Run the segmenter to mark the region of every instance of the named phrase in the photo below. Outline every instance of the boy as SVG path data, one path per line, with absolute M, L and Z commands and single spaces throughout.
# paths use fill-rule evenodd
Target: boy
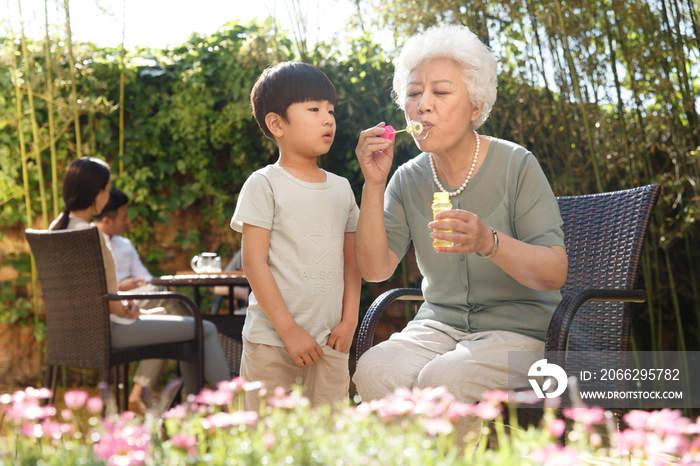
M 240 373 L 247 381 L 264 381 L 269 390 L 282 385 L 288 394 L 296 383 L 301 383 L 313 406 L 326 402 L 333 403 L 348 398 L 349 380 L 348 355 L 357 323 L 361 282 L 354 258 L 354 237 L 359 211 L 348 181 L 317 167 L 317 157 L 328 152 L 333 141 L 336 128 L 334 114 L 336 99 L 335 89 L 326 76 L 316 67 L 302 63 L 286 62 L 264 70 L 251 91 L 251 103 L 254 115 L 261 129 L 280 148 L 277 162 L 253 173 L 241 190 L 231 226 L 235 231 L 242 232 L 242 265 L 252 289 L 243 332 L 243 353 Z M 246 393 L 245 409 L 257 411 L 260 402 L 256 393 Z

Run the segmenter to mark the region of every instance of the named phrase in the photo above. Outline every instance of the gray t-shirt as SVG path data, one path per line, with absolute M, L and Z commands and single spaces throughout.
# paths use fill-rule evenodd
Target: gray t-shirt
M 449 254 L 434 252 L 430 230 L 427 225 L 432 219 L 431 207 L 433 195 L 438 189 L 433 181 L 428 154 L 423 153 L 398 168 L 390 181 L 385 194 L 385 220 L 389 248 L 402 258 L 413 241 L 418 265 L 423 277 L 422 288 L 425 299 L 415 319 L 432 319 L 464 331 L 477 332 L 496 330 L 506 330 L 544 340 L 549 323 L 561 296 L 559 291 L 537 291 L 520 284 L 490 260 L 473 254 Z M 556 199 L 540 166 L 533 154 L 517 144 L 492 138 L 483 164 L 462 193 L 451 198 L 453 208 L 473 212 L 486 224 L 507 235 L 529 244 L 547 246 L 564 246 L 563 224 Z M 447 190 L 454 191 L 443 180 L 439 180 Z
M 325 346 L 333 328 L 341 321 L 344 286 L 344 234 L 356 231 L 359 210 L 349 183 L 345 178 L 326 172 L 326 183 L 311 183 L 300 180 L 278 166 L 270 165 L 250 175 L 239 195 L 238 203 L 231 222 L 231 228 L 241 233 L 243 223 L 270 230 L 268 264 L 287 307 L 297 323 L 313 337 L 321 346 Z M 242 336 L 252 342 L 275 346 L 285 345 L 260 307 L 255 296 L 251 292 Z

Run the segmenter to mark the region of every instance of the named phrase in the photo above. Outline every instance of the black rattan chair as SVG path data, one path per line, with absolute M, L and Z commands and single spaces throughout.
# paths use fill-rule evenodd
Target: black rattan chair
M 572 351 L 618 352 L 631 350 L 631 303 L 646 301 L 646 291 L 635 289 L 645 240 L 652 212 L 660 194 L 660 185 L 650 185 L 633 189 L 607 193 L 557 198 L 561 213 L 569 264 L 567 280 L 561 290 L 563 299 L 557 308 L 550 323 L 545 344 L 545 357 L 550 353 Z M 387 291 L 378 297 L 365 314 L 359 331 L 356 355 L 357 362 L 374 343 L 374 334 L 379 319 L 391 302 L 397 299 L 422 299 L 421 289 L 400 288 Z
M 93 227 L 88 229 L 51 231 L 26 229 L 25 234 L 35 258 L 43 293 L 47 326 L 47 356 L 46 385 L 55 388 L 54 368 L 60 366 L 96 369 L 103 371 L 103 380 L 109 383 L 109 374 L 112 367 L 116 367 L 115 392 L 119 401 L 119 373 L 121 368 L 123 388 L 123 410 L 128 406 L 128 363 L 145 359 L 175 359 L 199 363 L 198 390 L 203 386 L 203 334 L 201 317 L 195 304 L 185 296 L 171 292 L 148 293 L 144 294 L 128 293 L 108 294 L 98 228 Z M 108 302 L 112 300 L 154 298 L 181 300 L 189 307 L 195 320 L 195 339 L 190 341 L 114 349 L 110 343 L 110 323 Z

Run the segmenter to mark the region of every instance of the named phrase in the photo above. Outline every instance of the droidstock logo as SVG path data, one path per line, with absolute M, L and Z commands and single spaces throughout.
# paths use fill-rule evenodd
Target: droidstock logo
M 528 374 L 530 383 L 538 397 L 542 399 L 546 397 L 551 398 L 557 397 L 563 394 L 567 386 L 567 374 L 560 366 L 547 362 L 547 359 L 542 359 L 535 362 L 530 368 Z M 551 393 L 545 393 L 551 386 L 553 377 L 557 382 L 557 387 L 555 391 Z M 544 381 L 541 388 L 537 381 L 531 377 L 540 377 Z

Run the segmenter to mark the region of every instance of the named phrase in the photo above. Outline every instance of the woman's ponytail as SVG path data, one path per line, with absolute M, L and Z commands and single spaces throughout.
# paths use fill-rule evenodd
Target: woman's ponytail
M 70 211 L 68 210 L 64 210 L 60 222 L 52 229 L 55 230 L 62 230 L 66 229 L 68 225 L 70 220 L 69 217 Z

